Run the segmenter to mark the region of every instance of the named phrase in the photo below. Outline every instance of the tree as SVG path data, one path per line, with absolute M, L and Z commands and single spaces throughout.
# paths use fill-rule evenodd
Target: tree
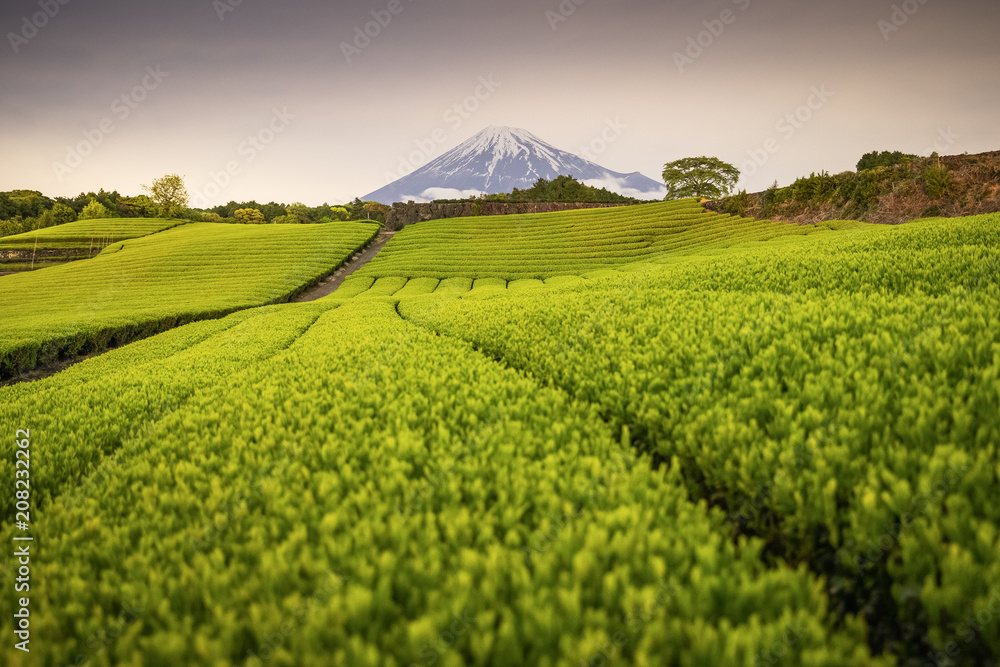
M 151 198 L 146 195 L 139 195 L 134 197 L 124 197 L 119 202 L 119 212 L 122 213 L 122 209 L 127 209 L 128 213 L 128 217 L 134 217 L 153 218 L 162 216 L 162 210 Z
M 391 207 L 374 201 L 366 201 L 363 205 L 363 209 L 366 214 L 366 219 L 371 220 L 373 219 L 383 224 L 385 223 L 387 214 L 391 211 Z
M 342 206 L 335 206 L 330 208 L 330 212 L 334 220 L 339 221 L 344 221 L 349 220 L 350 216 L 350 212 L 346 208 Z
M 76 221 L 78 216 L 72 208 L 61 203 L 56 203 L 52 209 L 52 214 L 56 225 L 64 224 Z
M 297 218 L 297 222 L 301 224 L 309 224 L 313 221 L 310 219 L 308 207 L 301 203 L 294 203 L 286 207 L 287 215 L 293 216 Z
M 261 210 L 250 208 L 243 208 L 235 211 L 233 215 L 238 222 L 244 224 L 265 224 L 265 218 Z
M 79 216 L 79 219 L 83 220 L 90 219 L 106 219 L 112 216 L 106 207 L 92 198 L 89 203 L 85 206 Z
M 188 205 L 189 196 L 181 176 L 171 174 L 155 180 L 151 186 L 142 186 L 154 202 L 159 205 L 165 217 L 170 218 L 178 217 Z
M 717 158 L 704 156 L 681 159 L 664 165 L 663 178 L 667 186 L 667 200 L 681 199 L 691 197 L 718 199 L 730 194 L 740 176 L 740 172 L 736 167 Z
M 858 163 L 857 168 L 857 172 L 876 169 L 882 167 L 890 167 L 903 164 L 907 164 L 919 156 L 911 154 L 906 154 L 899 151 L 874 151 L 864 155 Z
M 298 216 L 290 214 L 280 216 L 276 217 L 271 221 L 271 224 L 302 224 L 301 220 Z

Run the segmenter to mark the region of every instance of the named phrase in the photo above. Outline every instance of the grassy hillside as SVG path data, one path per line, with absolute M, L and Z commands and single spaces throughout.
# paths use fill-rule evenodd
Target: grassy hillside
M 287 299 L 291 295 L 333 271 L 377 233 L 377 225 L 355 223 L 301 226 L 237 226 L 200 223 L 187 225 L 148 237 L 109 245 L 93 260 L 56 267 L 44 271 L 0 277 L 0 310 L 11 315 L 0 322 L 0 375 L 9 375 L 58 358 L 100 349 L 150 335 L 181 323 Z
M 760 193 L 738 195 L 708 204 L 712 210 L 738 215 L 808 224 L 834 219 L 849 219 L 881 224 L 902 224 L 919 218 L 967 216 L 1000 212 L 1000 152 L 924 158 L 902 158 L 900 163 L 872 168 L 864 168 L 833 175 L 824 172 L 798 179 L 788 187 L 775 187 Z
M 187 223 L 181 220 L 143 219 L 106 219 L 102 220 L 83 220 L 7 237 L 0 239 L 0 272 L 28 270 L 53 266 L 71 261 L 93 257 L 105 247 L 118 242 L 154 234 Z
M 994 665 L 1000 656 L 1000 216 L 926 221 L 899 227 L 833 223 L 824 229 L 770 225 L 699 213 L 682 203 L 651 209 L 639 232 L 649 244 L 618 249 L 609 231 L 628 232 L 627 217 L 605 219 L 593 257 L 577 257 L 581 240 L 588 237 L 571 228 L 550 248 L 528 235 L 534 249 L 490 268 L 516 280 L 434 262 L 476 250 L 453 229 L 433 242 L 402 246 L 399 275 L 362 276 L 331 297 L 307 304 L 280 304 L 197 322 L 103 355 L 46 380 L 0 389 L 0 425 L 32 429 L 32 530 L 46 557 L 33 567 L 32 624 L 42 642 L 32 660 L 69 665 L 81 656 L 102 665 L 917 665 L 935 661 L 957 667 Z M 176 234 L 198 248 L 197 225 L 128 243 L 85 265 L 94 265 Z M 233 243 L 205 249 L 201 262 L 240 275 L 245 264 L 229 264 Z M 16 440 L 0 441 L 0 479 L 14 480 Z M 0 633 L 12 631 L 14 599 L 0 596 Z M 168 300 L 169 285 L 189 285 L 190 269 L 179 272 L 156 296 Z M 560 254 L 580 273 L 546 274 Z M 9 643 L 0 658 L 13 665 L 29 664 Z M 408 273 L 422 261 L 441 273 L 421 278 Z M 517 256 L 519 248 L 500 234 L 495 242 Z M 16 531 L 9 522 L 0 529 L 8 542 Z
M 341 297 L 364 293 L 369 296 L 388 296 L 407 285 L 407 279 L 421 279 L 415 286 L 407 286 L 407 293 L 435 291 L 438 285 L 427 280 L 453 280 L 445 286 L 453 290 L 467 280 L 468 288 L 495 285 L 497 280 L 522 287 L 561 276 L 584 276 L 662 257 L 688 255 L 787 236 L 804 236 L 865 227 L 862 223 L 845 222 L 803 227 L 707 212 L 695 199 L 618 208 L 488 218 L 465 218 L 424 222 L 399 232 L 374 261 L 352 276 L 337 294 Z

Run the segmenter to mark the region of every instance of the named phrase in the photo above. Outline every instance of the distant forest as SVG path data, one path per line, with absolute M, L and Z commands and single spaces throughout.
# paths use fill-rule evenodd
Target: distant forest
M 97 192 L 82 193 L 73 198 L 59 197 L 51 198 L 32 190 L 14 190 L 0 193 L 0 237 L 18 234 L 84 219 L 127 218 L 151 218 L 164 217 L 161 208 L 146 195 L 124 196 L 116 191 L 109 192 L 102 189 Z M 383 224 L 389 208 L 376 202 L 356 201 L 340 206 L 323 205 L 311 208 L 300 203 L 282 204 L 274 202 L 260 204 L 255 201 L 229 203 L 205 210 L 187 209 L 180 217 L 196 222 L 242 223 L 247 222 L 290 224 L 310 224 L 352 220 L 369 220 Z M 259 215 L 249 216 L 245 213 L 259 211 Z
M 550 181 L 540 177 L 531 188 L 522 190 L 516 188 L 510 193 L 486 195 L 464 199 L 436 200 L 432 203 L 498 202 L 509 203 L 548 203 L 552 202 L 567 203 L 642 203 L 639 199 L 624 196 L 610 191 L 605 188 L 597 188 L 585 185 L 571 176 L 559 176 Z

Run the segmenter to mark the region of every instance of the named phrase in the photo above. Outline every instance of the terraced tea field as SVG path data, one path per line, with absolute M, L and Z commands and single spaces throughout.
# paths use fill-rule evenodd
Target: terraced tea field
M 242 226 L 201 223 L 187 225 L 147 237 L 109 245 L 94 259 L 25 274 L 0 277 L 0 310 L 10 315 L 0 322 L 0 376 L 11 375 L 49 361 L 142 338 L 183 323 L 284 300 L 333 271 L 378 233 L 377 225 L 358 223 L 299 226 Z
M 918 222 L 893 229 L 841 222 L 820 228 L 783 227 L 700 213 L 684 202 L 626 209 L 552 238 L 528 234 L 529 253 L 508 235 L 524 218 L 476 220 L 498 231 L 480 250 L 456 228 L 421 223 L 396 236 L 376 261 L 331 296 L 311 303 L 265 306 L 183 326 L 84 362 L 43 381 L 0 389 L 0 429 L 31 428 L 33 536 L 46 550 L 32 572 L 31 624 L 39 643 L 30 660 L 8 644 L 0 647 L 4 664 L 195 665 L 824 665 L 992 665 L 1000 656 L 1000 414 L 1000 216 Z M 207 242 L 195 225 L 126 244 L 124 250 L 78 266 L 89 267 L 173 234 L 200 236 L 184 253 Z M 0 444 L 0 478 L 14 480 L 14 440 Z M 11 634 L 14 601 L 0 596 L 0 630 Z M 202 261 L 226 267 L 217 248 Z M 0 533 L 8 543 L 18 531 L 7 522 Z
M 93 257 L 110 244 L 151 235 L 184 224 L 184 220 L 140 219 L 105 219 L 101 220 L 84 220 L 46 228 L 18 235 L 0 238 L 0 273 L 38 269 Z
M 694 199 L 614 209 L 599 209 L 515 216 L 438 220 L 407 227 L 369 264 L 350 278 L 340 295 L 357 295 L 376 285 L 370 295 L 382 295 L 394 285 L 402 286 L 399 279 L 422 279 L 413 289 L 434 291 L 427 280 L 470 279 L 484 286 L 521 281 L 544 281 L 555 277 L 598 275 L 603 271 L 618 269 L 634 263 L 669 256 L 685 255 L 788 236 L 809 236 L 833 231 L 865 228 L 864 223 L 838 222 L 810 228 L 709 213 Z

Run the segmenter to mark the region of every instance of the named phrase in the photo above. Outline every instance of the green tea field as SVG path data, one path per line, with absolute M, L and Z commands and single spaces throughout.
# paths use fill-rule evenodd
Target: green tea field
M 96 258 L 35 272 L 4 276 L 0 285 L 0 307 L 7 315 L 0 324 L 0 378 L 50 361 L 125 343 L 193 320 L 215 317 L 241 309 L 283 301 L 330 273 L 377 234 L 378 226 L 362 223 L 341 223 L 303 227 L 190 224 L 157 234 L 108 246 Z
M 104 220 L 84 220 L 46 228 L 22 234 L 0 238 L 0 272 L 28 270 L 53 266 L 81 259 L 88 259 L 98 254 L 107 246 L 123 241 L 155 234 L 185 223 L 181 220 L 145 219 L 108 219 Z
M 892 227 L 845 221 L 806 227 L 714 214 L 692 199 L 623 208 L 423 222 L 408 227 L 330 296 L 308 303 L 283 302 L 340 265 L 379 231 L 367 223 L 244 226 L 192 224 L 109 246 L 95 259 L 0 279 L 0 359 L 9 373 L 79 351 L 122 345 L 45 379 L 0 388 L 0 473 L 4 517 L 25 514 L 23 526 L 5 521 L 0 537 L 9 546 L 31 533 L 31 654 L 0 644 L 0 664 L 11 665 L 316 667 L 605 666 L 982 666 L 1000 658 L 1000 215 L 924 220 Z M 0 630 L 10 639 L 18 629 L 17 600 L 0 596 Z M 18 576 L 16 566 L 0 573 L 6 589 Z

